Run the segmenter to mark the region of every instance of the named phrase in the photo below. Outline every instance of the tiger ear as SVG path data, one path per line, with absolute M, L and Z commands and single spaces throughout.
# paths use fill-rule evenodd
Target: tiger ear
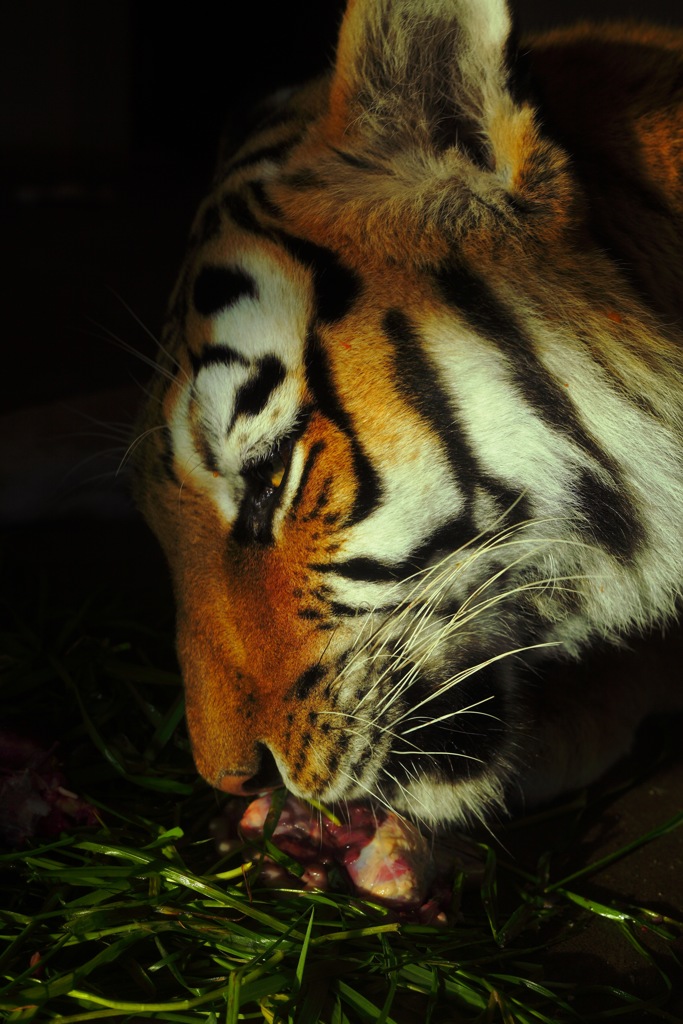
M 330 122 L 339 134 L 358 131 L 396 146 L 417 145 L 437 152 L 453 145 L 470 149 L 478 160 L 484 154 L 493 121 L 510 103 L 506 54 L 512 28 L 505 0 L 349 0 L 340 31 L 330 105 Z
M 561 209 L 557 191 L 566 191 L 559 179 L 566 169 L 565 155 L 538 134 L 533 107 L 525 100 L 516 73 L 511 19 L 506 0 L 349 0 L 340 32 L 326 123 L 328 141 L 339 148 L 353 147 L 354 154 L 390 168 L 396 187 L 406 193 L 420 191 L 443 230 L 465 230 L 467 210 L 454 207 L 455 189 L 449 187 L 458 183 L 460 208 L 466 192 L 483 200 L 476 214 L 480 224 L 482 207 L 492 204 L 508 216 L 530 207 Z M 441 190 L 426 195 L 429 180 Z

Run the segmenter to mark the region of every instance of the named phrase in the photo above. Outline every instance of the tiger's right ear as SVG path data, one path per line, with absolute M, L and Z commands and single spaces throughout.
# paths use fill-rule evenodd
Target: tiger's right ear
M 349 0 L 340 31 L 330 102 L 330 126 L 337 135 L 362 133 L 400 148 L 408 143 L 439 151 L 452 144 L 480 151 L 493 118 L 510 106 L 509 75 L 506 59 L 512 28 L 506 0 Z
M 532 106 L 520 98 L 512 67 L 516 54 L 507 0 L 349 0 L 341 27 L 324 131 L 328 143 L 386 169 L 394 182 L 394 197 L 403 196 L 404 215 L 409 218 L 409 193 L 420 203 L 423 220 L 427 208 L 432 227 L 459 232 L 480 219 L 486 206 L 508 213 L 528 209 L 560 216 L 566 197 L 565 154 L 539 135 Z M 465 208 L 468 195 L 481 201 Z

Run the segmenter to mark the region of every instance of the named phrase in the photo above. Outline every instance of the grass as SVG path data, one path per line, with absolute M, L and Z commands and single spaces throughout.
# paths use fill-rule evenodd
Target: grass
M 670 993 L 674 943 L 681 924 L 644 907 L 596 901 L 590 878 L 606 865 L 683 824 L 683 814 L 596 863 L 576 868 L 552 848 L 539 849 L 534 869 L 523 868 L 497 844 L 462 838 L 454 845 L 454 876 L 449 927 L 424 926 L 350 894 L 266 889 L 260 884 L 258 859 L 245 866 L 241 848 L 218 860 L 208 826 L 221 807 L 217 796 L 196 778 L 182 718 L 182 697 L 166 628 L 155 634 L 121 613 L 121 604 L 93 601 L 74 611 L 62 608 L 46 590 L 31 597 L 30 611 L 12 610 L 0 639 L 3 728 L 21 730 L 40 713 L 65 765 L 69 787 L 96 809 L 97 822 L 40 837 L 0 856 L 0 1015 L 9 1022 L 153 1021 L 227 1023 L 245 1020 L 290 1024 L 377 1022 L 544 1024 L 578 1021 L 677 1020 L 664 1009 Z M 573 986 L 553 966 L 552 949 L 598 919 L 608 931 L 606 941 L 629 942 L 655 980 L 647 997 L 612 984 Z M 586 815 L 582 798 L 553 811 L 559 847 L 570 845 Z M 536 823 L 515 823 L 516 834 Z

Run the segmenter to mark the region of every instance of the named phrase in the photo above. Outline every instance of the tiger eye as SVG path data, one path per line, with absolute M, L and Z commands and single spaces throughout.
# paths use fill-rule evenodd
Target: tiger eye
M 269 484 L 276 489 L 280 487 L 283 481 L 286 471 L 286 465 L 280 454 L 277 453 L 272 456 L 264 470 Z

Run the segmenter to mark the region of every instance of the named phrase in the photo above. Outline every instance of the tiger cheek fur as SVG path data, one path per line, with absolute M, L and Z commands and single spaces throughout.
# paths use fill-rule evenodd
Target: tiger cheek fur
M 234 540 L 218 520 L 182 523 L 180 534 L 191 539 L 176 554 L 176 594 L 178 610 L 178 651 L 186 689 L 187 718 L 198 770 L 213 786 L 229 788 L 232 779 L 244 779 L 244 785 L 259 790 L 276 776 L 263 776 L 263 758 L 273 756 L 280 774 L 296 792 L 315 796 L 327 788 L 330 763 L 339 763 L 339 746 L 345 743 L 337 721 L 325 713 L 334 708 L 329 676 L 320 665 L 335 650 L 335 621 L 324 576 L 314 566 L 324 566 L 341 545 L 335 528 L 342 526 L 354 489 L 348 444 L 330 424 L 314 414 L 298 446 L 310 471 L 290 504 L 274 543 L 255 545 Z
M 198 769 L 212 785 L 234 792 L 257 791 L 281 778 L 296 794 L 333 801 L 368 796 L 433 823 L 479 819 L 517 800 L 539 801 L 595 778 L 627 750 L 639 721 L 650 712 L 681 705 L 681 691 L 661 680 L 552 672 L 553 659 L 568 662 L 676 617 L 683 575 L 683 346 L 680 334 L 682 62 L 681 35 L 630 26 L 572 29 L 531 40 L 516 57 L 504 0 L 353 0 L 342 23 L 336 61 L 328 76 L 276 99 L 243 143 L 225 154 L 193 226 L 188 257 L 173 295 L 152 393 L 135 448 L 137 498 L 169 558 L 178 606 L 178 650 L 187 693 L 187 716 Z

